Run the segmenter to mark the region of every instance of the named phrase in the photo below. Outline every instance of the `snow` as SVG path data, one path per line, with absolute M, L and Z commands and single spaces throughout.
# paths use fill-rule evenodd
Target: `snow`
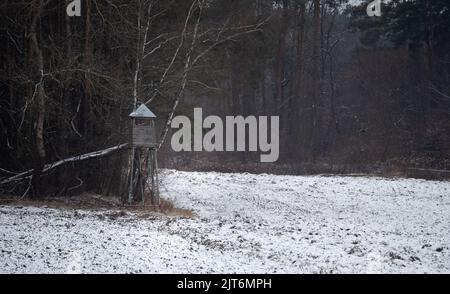
M 47 208 L 0 206 L 0 273 L 230 273 L 450 273 L 450 182 L 394 178 L 326 176 L 287 176 L 193 172 L 162 170 L 161 196 L 171 200 L 176 206 L 193 210 L 197 214 L 196 218 L 158 216 L 142 217 L 129 213 L 122 217 L 111 211 L 58 210 Z

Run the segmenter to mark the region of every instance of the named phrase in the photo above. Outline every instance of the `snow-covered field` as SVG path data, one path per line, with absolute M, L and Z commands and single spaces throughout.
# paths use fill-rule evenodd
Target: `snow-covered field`
M 176 206 L 194 210 L 198 217 L 194 218 L 155 216 L 144 218 L 131 215 L 119 216 L 109 211 L 81 211 L 40 208 L 0 206 L 0 273 L 62 273 L 66 272 L 105 273 L 324 273 L 450 273 L 450 182 L 362 177 L 285 176 L 188 172 L 165 170 L 162 177 L 162 194 L 174 202 Z

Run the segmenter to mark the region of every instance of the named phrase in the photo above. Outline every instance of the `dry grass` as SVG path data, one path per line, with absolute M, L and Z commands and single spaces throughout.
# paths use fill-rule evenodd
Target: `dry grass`
M 37 199 L 20 199 L 16 196 L 0 195 L 0 205 L 6 205 L 28 207 L 26 206 L 35 207 L 60 209 L 75 210 L 79 209 L 84 210 L 111 210 L 115 216 L 119 217 L 131 212 L 142 218 L 153 216 L 159 216 L 163 215 L 173 217 L 181 217 L 192 218 L 197 216 L 192 211 L 185 209 L 175 207 L 169 200 L 161 199 L 160 205 L 143 205 L 139 203 L 132 205 L 122 205 L 118 199 L 112 197 L 108 197 L 96 194 L 84 193 L 78 196 Z

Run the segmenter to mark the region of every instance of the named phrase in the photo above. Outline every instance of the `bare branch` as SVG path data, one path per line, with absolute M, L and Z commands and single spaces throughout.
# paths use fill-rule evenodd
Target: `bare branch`
M 45 173 L 55 168 L 70 162 L 82 161 L 85 160 L 104 156 L 120 150 L 125 149 L 128 145 L 128 143 L 124 143 L 116 146 L 96 151 L 84 154 L 71 157 L 49 164 L 45 165 L 41 173 Z M 10 183 L 22 181 L 31 178 L 34 171 L 34 168 L 29 170 L 25 171 L 14 176 L 0 181 L 0 185 L 4 185 Z

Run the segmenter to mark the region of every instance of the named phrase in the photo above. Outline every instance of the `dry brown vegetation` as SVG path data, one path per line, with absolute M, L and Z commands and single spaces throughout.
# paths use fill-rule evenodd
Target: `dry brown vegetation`
M 161 205 L 125 205 L 121 204 L 119 199 L 90 193 L 84 193 L 80 195 L 68 197 L 50 197 L 38 199 L 23 199 L 10 195 L 6 195 L 0 196 L 0 205 L 8 205 L 18 207 L 33 207 L 48 208 L 68 210 L 79 210 L 108 211 L 108 216 L 111 218 L 116 218 L 125 216 L 131 213 L 141 218 L 153 216 L 187 217 L 190 218 L 197 216 L 192 211 L 176 207 L 169 200 L 161 199 Z

